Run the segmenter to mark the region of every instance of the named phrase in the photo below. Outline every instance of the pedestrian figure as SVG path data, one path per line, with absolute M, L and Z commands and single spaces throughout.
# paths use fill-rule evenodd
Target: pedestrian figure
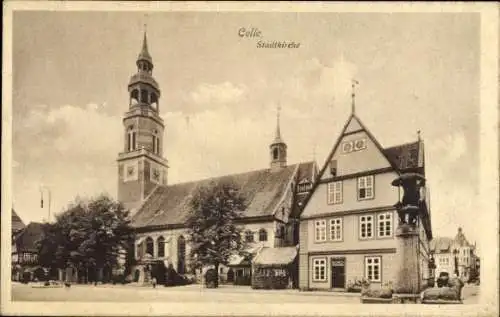
M 155 277 L 154 278 L 153 276 L 152 281 L 153 288 L 157 287 L 156 286 L 157 281 Z

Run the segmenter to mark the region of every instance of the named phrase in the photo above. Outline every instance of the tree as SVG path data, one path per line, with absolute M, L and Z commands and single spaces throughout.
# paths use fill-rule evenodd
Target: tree
M 238 188 L 234 183 L 227 181 L 211 182 L 207 185 L 199 187 L 195 193 L 191 203 L 190 214 L 186 223 L 188 230 L 188 241 L 191 247 L 190 258 L 190 262 L 193 268 L 200 268 L 207 265 L 213 265 L 217 275 L 219 270 L 218 268 L 220 264 L 227 265 L 231 256 L 236 254 L 242 256 L 249 256 L 245 251 L 246 246 L 240 237 L 242 229 L 236 224 L 236 220 L 241 217 L 243 212 L 246 208 L 245 198 L 241 194 Z
M 57 215 L 55 223 L 44 225 L 42 237 L 38 244 L 40 262 L 43 266 L 62 268 L 71 265 L 76 268 L 96 271 L 104 268 L 116 266 L 120 250 L 127 250 L 133 233 L 132 229 L 129 225 L 128 213 L 121 204 L 104 195 L 88 201 L 77 200 L 73 203 L 61 214 Z

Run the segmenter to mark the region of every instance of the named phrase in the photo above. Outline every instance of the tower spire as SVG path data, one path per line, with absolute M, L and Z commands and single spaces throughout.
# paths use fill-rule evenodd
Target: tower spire
M 148 50 L 147 35 L 147 24 L 146 22 L 144 23 L 143 40 L 142 47 L 137 60 L 138 62 L 144 60 L 148 62 L 152 65 L 152 58 Z
M 351 110 L 353 116 L 355 113 L 355 85 L 359 85 L 359 82 L 357 80 L 353 79 L 352 80 L 352 91 L 351 96 L 352 100 L 351 105 Z
M 275 143 L 282 143 L 281 135 L 280 130 L 280 116 L 281 106 L 282 105 L 278 104 L 277 109 L 277 121 L 276 126 L 275 139 Z

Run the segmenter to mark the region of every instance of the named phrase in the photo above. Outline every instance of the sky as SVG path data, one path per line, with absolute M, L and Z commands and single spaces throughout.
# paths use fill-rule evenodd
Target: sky
M 320 168 L 334 144 L 351 111 L 351 78 L 360 82 L 356 89 L 356 114 L 384 147 L 415 141 L 419 129 L 425 144 L 427 183 L 430 188 L 433 232 L 435 236 L 454 236 L 460 225 L 471 242 L 479 238 L 480 230 L 469 218 L 478 203 L 478 172 L 480 53 L 478 13 L 273 13 L 157 12 L 148 14 L 129 12 L 18 12 L 13 13 L 13 207 L 25 223 L 47 219 L 49 210 L 40 208 L 40 188 L 50 188 L 52 213 L 62 211 L 76 196 L 89 197 L 104 193 L 117 197 L 117 154 L 124 147 L 122 117 L 128 106 L 127 80 L 136 72 L 135 62 L 141 47 L 145 21 L 149 47 L 154 63 L 153 74 L 161 87 L 160 110 L 165 122 L 164 153 L 170 164 L 168 180 L 169 184 L 269 167 L 269 145 L 274 136 L 277 106 L 281 107 L 281 134 L 288 146 L 288 163 L 316 160 Z M 258 40 L 265 42 L 282 41 L 301 43 L 297 48 L 257 48 Z M 240 37 L 241 28 L 259 33 L 262 37 Z

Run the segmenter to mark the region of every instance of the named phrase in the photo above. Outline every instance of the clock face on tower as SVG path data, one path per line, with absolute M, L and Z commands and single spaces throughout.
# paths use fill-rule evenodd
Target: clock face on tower
M 153 170 L 153 179 L 158 182 L 159 182 L 160 178 L 160 173 L 158 169 L 156 168 L 154 169 Z
M 137 180 L 138 176 L 138 173 L 137 162 L 131 162 L 124 165 L 124 182 Z
M 127 168 L 127 176 L 133 176 L 134 172 L 134 167 L 130 166 Z

